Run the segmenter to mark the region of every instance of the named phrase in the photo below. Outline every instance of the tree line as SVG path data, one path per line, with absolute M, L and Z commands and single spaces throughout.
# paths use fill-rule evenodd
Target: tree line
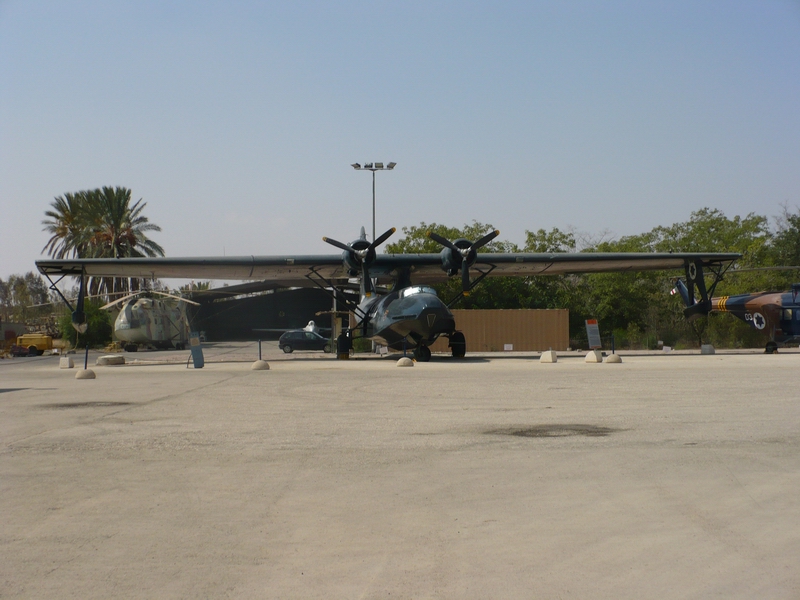
M 687 323 L 679 296 L 669 294 L 679 273 L 672 271 L 608 273 L 529 277 L 487 278 L 455 307 L 462 308 L 490 308 L 501 309 L 524 308 L 567 308 L 570 312 L 570 337 L 573 347 L 586 347 L 585 319 L 597 318 L 605 339 L 612 337 L 620 347 L 655 347 L 660 339 L 665 345 L 693 347 L 705 342 L 725 347 L 756 347 L 764 344 L 760 336 L 744 323 L 728 315 L 711 314 L 707 319 Z M 773 270 L 762 267 L 800 266 L 800 212 L 793 213 L 785 206 L 781 215 L 771 221 L 768 217 L 751 213 L 744 217 L 729 217 L 717 209 L 704 208 L 692 213 L 688 221 L 657 227 L 646 233 L 612 240 L 593 240 L 587 236 L 559 229 L 527 231 L 524 246 L 496 238 L 479 252 L 735 252 L 744 255 L 737 263 L 737 271 L 728 273 L 716 289 L 717 295 L 730 295 L 771 290 L 785 290 L 800 278 L 799 269 Z M 440 252 L 441 246 L 426 236 L 429 230 L 451 240 L 462 237 L 473 241 L 495 227 L 475 221 L 460 228 L 425 222 L 402 229 L 405 237 L 385 247 L 388 253 Z M 445 301 L 459 296 L 460 280 L 454 279 L 434 287 Z
M 669 294 L 679 273 L 672 271 L 656 271 L 527 277 L 488 278 L 454 306 L 461 308 L 567 308 L 570 312 L 570 337 L 574 347 L 586 347 L 584 319 L 597 318 L 606 339 L 612 335 L 620 347 L 653 347 L 659 339 L 670 346 L 695 346 L 704 341 L 727 347 L 763 345 L 763 341 L 749 326 L 727 315 L 714 315 L 692 323 L 686 322 L 680 297 Z M 735 272 L 729 272 L 717 287 L 716 295 L 785 290 L 800 279 L 798 270 L 767 270 L 763 267 L 800 266 L 800 211 L 792 212 L 784 205 L 782 214 L 772 219 L 758 214 L 729 217 L 717 209 L 704 208 L 692 213 L 687 221 L 657 227 L 646 233 L 611 240 L 606 234 L 596 238 L 556 228 L 526 231 L 524 246 L 497 238 L 478 251 L 483 252 L 735 252 L 743 254 Z M 146 204 L 140 199 L 133 203 L 131 191 L 123 187 L 106 187 L 61 195 L 53 199 L 42 223 L 50 238 L 42 251 L 54 258 L 118 258 L 165 255 L 162 247 L 148 237 L 148 233 L 162 231 L 143 214 Z M 25 321 L 49 310 L 35 307 L 53 299 L 42 277 L 30 272 L 0 280 L 0 317 L 7 321 Z M 474 221 L 461 227 L 425 222 L 402 228 L 404 237 L 384 247 L 388 253 L 439 253 L 442 247 L 427 236 L 429 230 L 451 240 L 459 238 L 477 240 L 494 226 Z M 116 293 L 135 291 L 154 284 L 133 278 L 91 278 L 88 283 L 89 293 L 106 301 Z M 435 286 L 445 302 L 460 295 L 460 277 Z

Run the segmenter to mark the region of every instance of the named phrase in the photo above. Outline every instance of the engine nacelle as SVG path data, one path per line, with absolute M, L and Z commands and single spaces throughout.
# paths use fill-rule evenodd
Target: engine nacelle
M 446 247 L 441 251 L 442 263 L 442 269 L 446 272 L 448 276 L 452 276 L 456 274 L 461 270 L 461 266 L 464 259 L 461 253 L 457 252 L 451 248 Z M 463 238 L 454 240 L 453 245 L 460 249 L 467 249 L 471 247 L 472 242 Z M 477 252 L 473 249 L 468 254 L 466 259 L 468 267 L 473 265 L 476 259 Z
M 350 247 L 357 251 L 369 250 L 363 259 L 352 251 L 345 251 L 342 256 L 346 267 L 351 276 L 356 276 L 360 271 L 362 263 L 370 264 L 375 259 L 376 253 L 374 248 L 370 249 L 370 244 L 365 239 L 361 238 L 350 243 Z

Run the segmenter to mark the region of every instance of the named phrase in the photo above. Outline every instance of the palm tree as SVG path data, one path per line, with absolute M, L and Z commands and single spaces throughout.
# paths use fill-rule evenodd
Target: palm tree
M 51 257 L 60 259 L 69 256 L 80 257 L 85 255 L 87 230 L 85 216 L 86 192 L 79 192 L 75 193 L 67 193 L 62 196 L 56 197 L 51 204 L 52 209 L 44 213 L 49 219 L 43 220 L 44 230 L 52 235 L 42 251 L 48 253 Z
M 89 240 L 88 249 L 92 258 L 119 258 L 164 256 L 164 250 L 160 245 L 147 237 L 146 232 L 162 230 L 159 226 L 149 222 L 148 218 L 141 213 L 147 204 L 140 199 L 131 205 L 131 190 L 123 187 L 104 187 L 87 193 L 86 213 L 90 223 L 91 236 Z M 96 283 L 98 292 L 108 294 L 119 291 L 133 291 L 140 288 L 138 279 L 112 278 L 104 278 Z
M 89 245 L 93 258 L 120 258 L 150 256 L 148 257 L 164 256 L 164 250 L 159 244 L 147 238 L 145 231 L 162 231 L 159 226 L 149 222 L 149 219 L 141 214 L 146 205 L 141 199 L 131 205 L 131 190 L 120 187 L 113 188 L 105 187 L 87 193 L 87 215 L 91 223 L 91 237 Z
M 84 191 L 57 197 L 51 205 L 54 209 L 45 213 L 51 219 L 43 221 L 45 228 L 52 236 L 43 250 L 56 259 L 70 255 L 81 258 L 115 258 L 164 256 L 164 250 L 160 245 L 147 237 L 146 232 L 162 230 L 159 226 L 149 222 L 148 218 L 141 213 L 147 204 L 140 199 L 131 205 L 131 191 L 123 187 L 104 187 L 100 189 Z M 91 293 L 107 293 L 140 289 L 138 279 L 116 278 L 93 278 L 88 282 Z

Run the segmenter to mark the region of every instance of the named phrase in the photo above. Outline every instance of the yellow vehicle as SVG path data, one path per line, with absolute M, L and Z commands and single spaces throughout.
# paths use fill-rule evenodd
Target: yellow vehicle
M 36 354 L 41 355 L 43 354 L 45 350 L 53 350 L 53 341 L 51 336 L 38 333 L 30 333 L 17 337 L 16 345 L 28 349 L 30 355 Z

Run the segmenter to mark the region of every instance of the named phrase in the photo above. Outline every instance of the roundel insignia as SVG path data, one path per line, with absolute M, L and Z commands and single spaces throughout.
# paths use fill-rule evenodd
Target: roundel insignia
M 760 330 L 765 328 L 766 324 L 766 320 L 762 314 L 758 312 L 753 312 L 753 323 L 756 328 Z
M 692 262 L 692 263 L 689 264 L 688 268 L 688 272 L 689 278 L 693 281 L 696 279 L 697 275 L 697 268 L 696 264 Z

